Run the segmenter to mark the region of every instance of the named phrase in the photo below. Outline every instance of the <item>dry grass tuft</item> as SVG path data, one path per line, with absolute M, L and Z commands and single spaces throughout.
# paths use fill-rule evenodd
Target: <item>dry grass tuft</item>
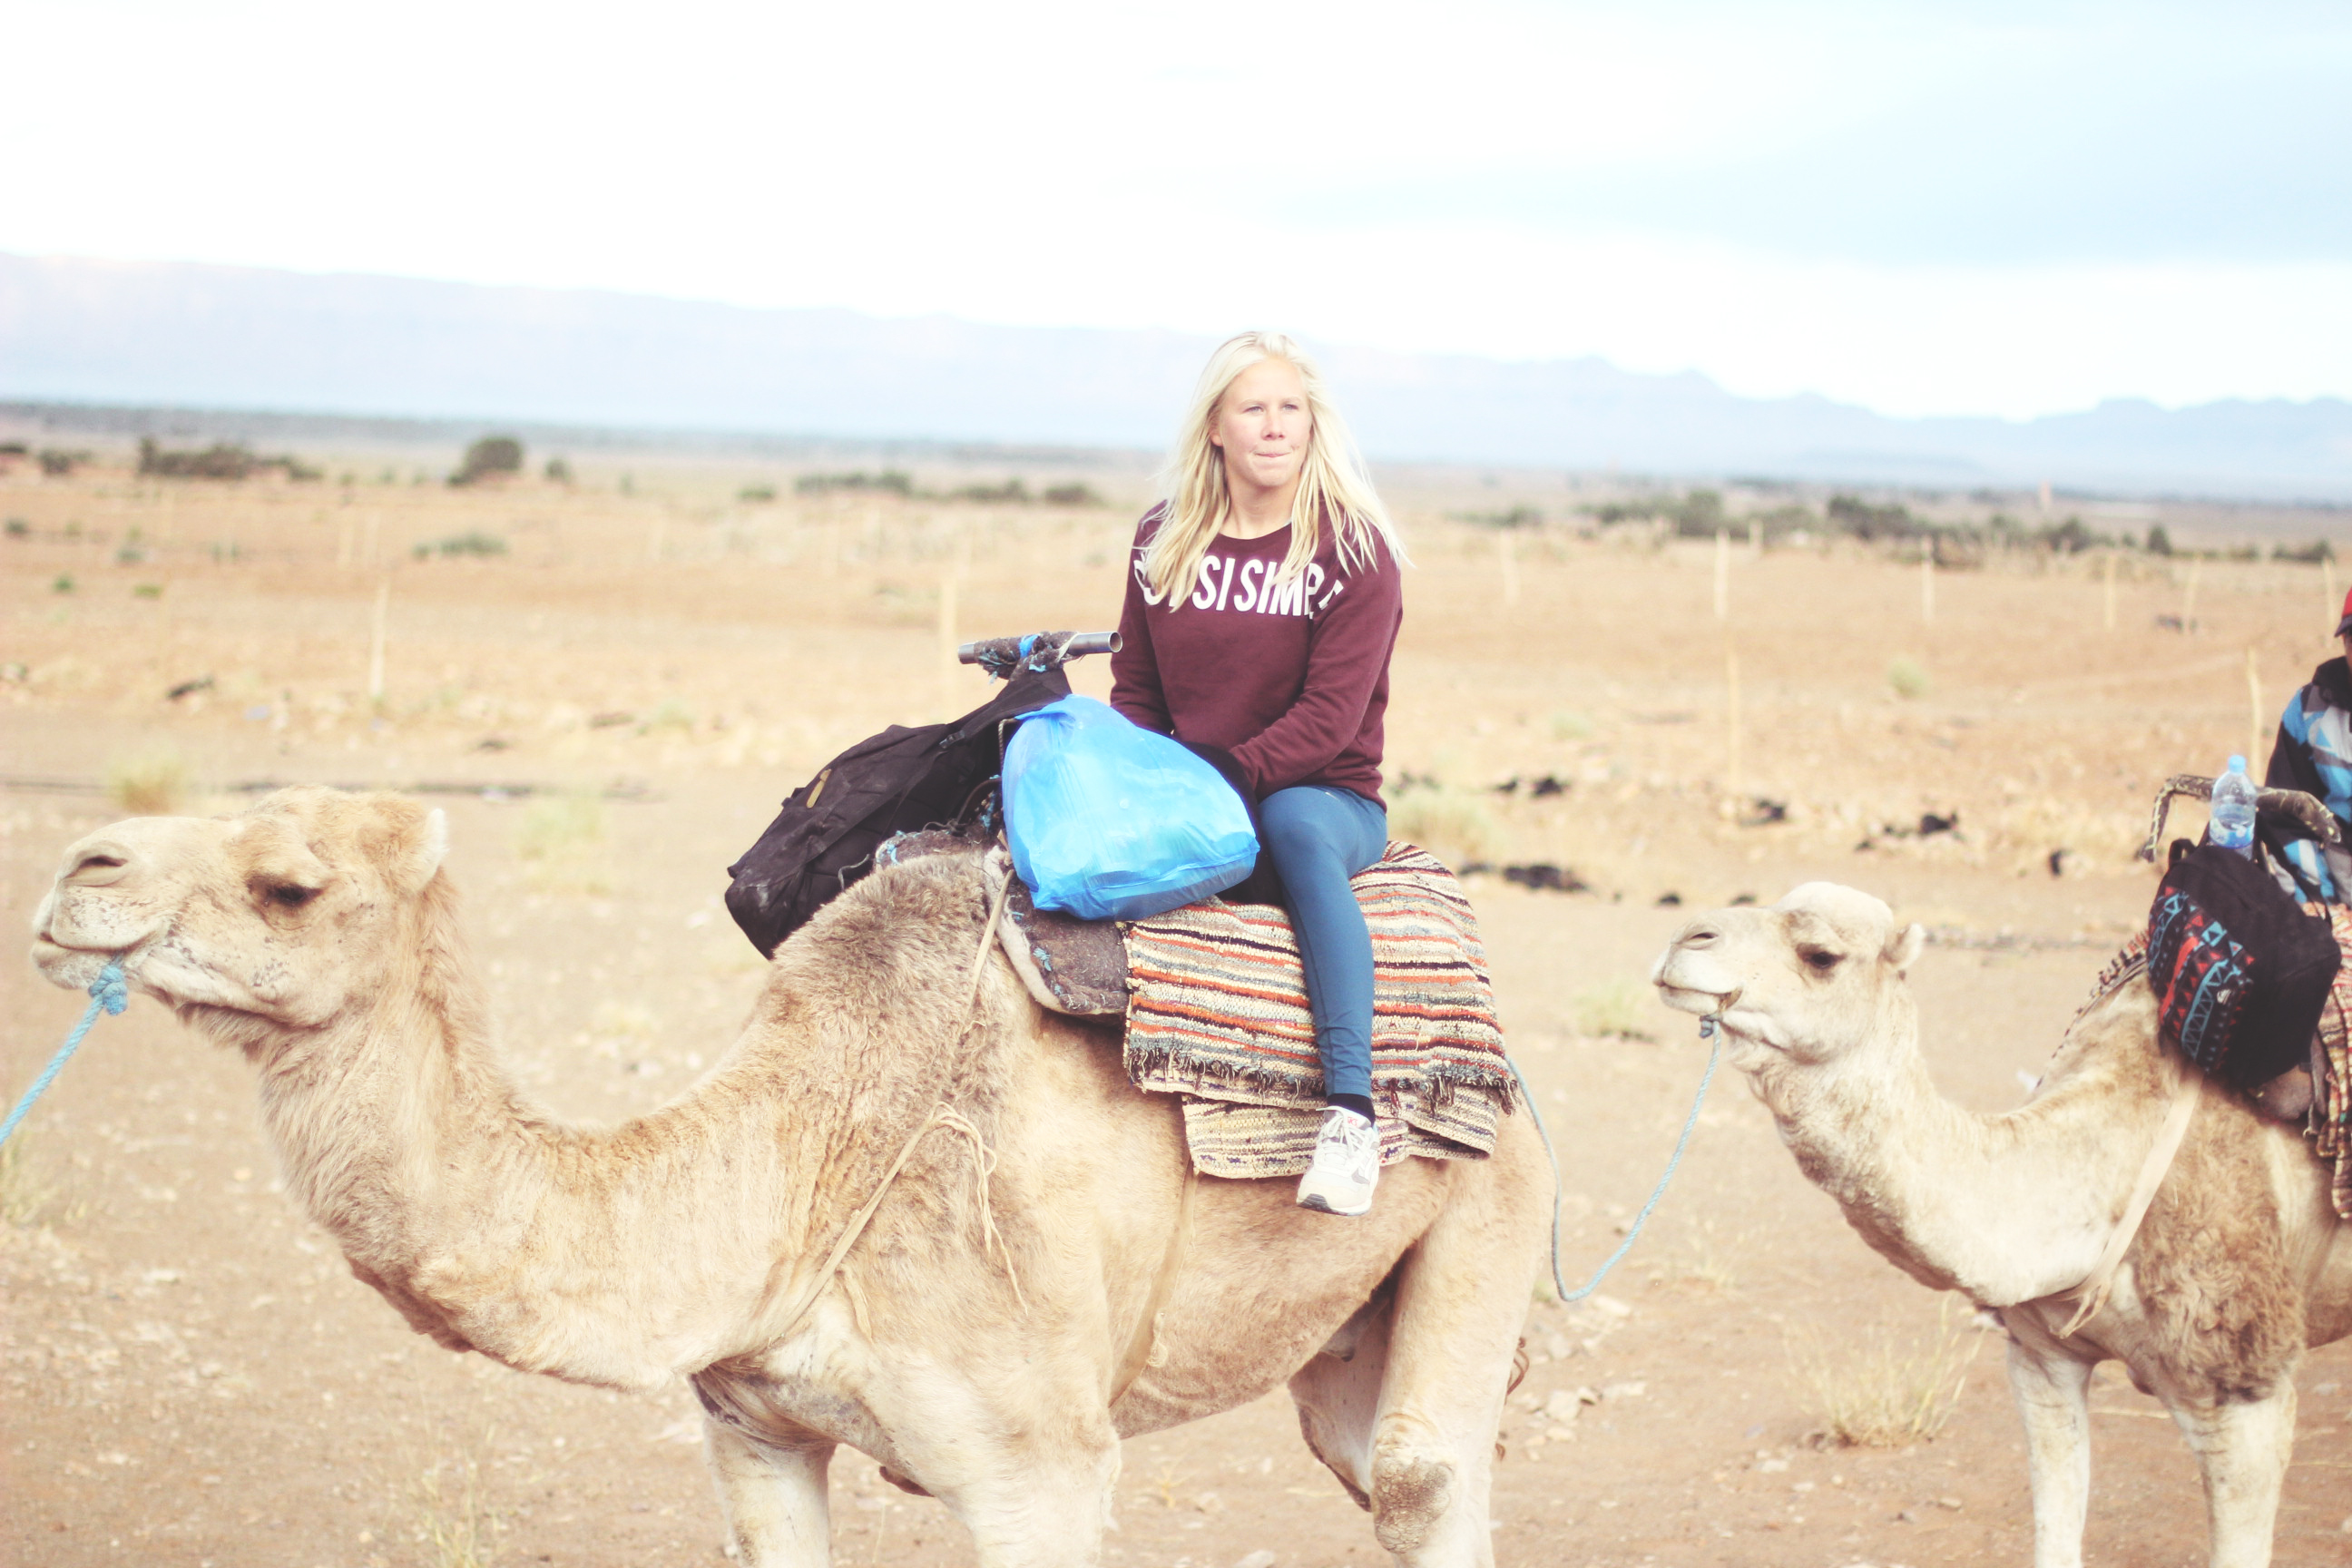
M 516 850 L 526 868 L 526 881 L 536 890 L 602 895 L 613 891 L 613 879 L 605 851 L 606 829 L 604 802 L 598 795 L 585 791 L 535 798 L 526 809 L 517 833 Z
M 1498 841 L 1496 826 L 1485 804 L 1471 795 L 1448 788 L 1414 790 L 1394 799 L 1389 810 L 1390 837 L 1420 846 L 1454 868 L 1494 858 Z
M 414 1487 L 415 1538 L 425 1550 L 424 1561 L 434 1568 L 493 1568 L 499 1557 L 499 1539 L 507 1528 L 503 1515 L 483 1500 L 478 1461 L 469 1457 L 462 1461 L 436 1461 L 423 1472 Z
M 1656 1037 L 1649 1027 L 1649 1008 L 1654 1004 L 1654 994 L 1648 985 L 1621 979 L 1580 994 L 1571 1004 L 1572 1021 L 1579 1033 L 1590 1038 L 1615 1037 L 1653 1042 Z
M 1887 668 L 1886 677 L 1889 686 L 1897 697 L 1910 701 L 1925 698 L 1931 690 L 1931 683 L 1927 671 L 1920 662 L 1906 654 L 1894 658 Z
M 1795 1368 L 1810 1396 L 1807 1412 L 1822 1421 L 1821 1439 L 1837 1446 L 1902 1447 L 1930 1439 L 1946 1425 L 1959 1398 L 1979 1344 L 1968 1312 L 1954 1310 L 1952 1296 L 1940 1300 L 1937 1327 L 1932 1334 L 1897 1335 L 1879 1329 L 1843 1338 L 1835 1347 L 1817 1338 L 1792 1352 Z
M 79 1218 L 81 1206 L 68 1202 L 65 1191 L 49 1174 L 43 1162 L 36 1158 L 28 1149 L 29 1134 L 20 1129 L 0 1150 L 0 1220 L 11 1226 L 27 1228 Z
M 192 770 L 185 757 L 175 749 L 165 745 L 119 758 L 109 763 L 106 774 L 106 795 L 114 805 L 134 816 L 170 816 L 181 811 L 192 786 Z

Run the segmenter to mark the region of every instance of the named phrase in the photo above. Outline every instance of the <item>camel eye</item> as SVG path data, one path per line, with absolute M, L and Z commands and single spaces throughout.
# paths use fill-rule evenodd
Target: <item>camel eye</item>
M 320 889 L 291 883 L 280 883 L 268 889 L 267 897 L 273 902 L 285 909 L 300 909 L 316 897 Z
M 1807 965 L 1818 973 L 1826 973 L 1841 962 L 1842 955 L 1832 951 L 1817 948 L 1801 950 L 1801 957 Z

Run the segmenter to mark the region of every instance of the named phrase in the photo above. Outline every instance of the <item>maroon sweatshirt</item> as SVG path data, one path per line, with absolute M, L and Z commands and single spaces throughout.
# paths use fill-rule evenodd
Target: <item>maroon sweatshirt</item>
M 1112 707 L 1141 727 L 1232 752 L 1260 797 L 1296 784 L 1328 784 L 1379 801 L 1390 657 L 1402 619 L 1401 572 L 1384 546 L 1375 542 L 1375 561 L 1352 573 L 1342 568 L 1337 541 L 1328 528 L 1313 564 L 1286 584 L 1273 582 L 1292 542 L 1288 526 L 1252 541 L 1219 535 L 1205 554 L 1194 591 L 1181 606 L 1160 602 L 1144 581 L 1143 552 L 1163 513 L 1156 507 L 1139 524 L 1119 628 L 1124 646 L 1112 658 Z

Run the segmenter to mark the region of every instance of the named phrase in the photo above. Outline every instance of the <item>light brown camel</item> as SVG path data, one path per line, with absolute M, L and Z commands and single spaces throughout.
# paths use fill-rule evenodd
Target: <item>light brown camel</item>
M 1194 1179 L 1173 1102 L 1130 1087 L 1113 1037 L 1037 1009 L 988 940 L 990 880 L 979 854 L 943 855 L 872 875 L 778 952 L 742 1036 L 680 1100 L 609 1131 L 563 1126 L 527 1102 L 501 1069 L 458 928 L 441 816 L 402 797 L 294 788 L 230 819 L 132 818 L 72 846 L 36 920 L 35 961 L 57 984 L 84 985 L 117 955 L 131 983 L 257 1068 L 264 1121 L 294 1197 L 341 1243 L 353 1272 L 439 1343 L 572 1381 L 646 1391 L 688 1376 L 705 1405 L 707 1452 L 741 1559 L 761 1568 L 828 1562 L 827 1462 L 845 1442 L 949 1507 L 991 1566 L 1095 1563 L 1124 1438 L 1237 1406 L 1287 1379 L 1312 1448 L 1371 1513 L 1377 1539 L 1406 1564 L 1489 1564 L 1487 1500 L 1496 1425 L 1544 1242 L 1549 1182 L 1528 1116 L 1508 1116 L 1493 1158 L 1392 1166 L 1370 1217 L 1342 1221 L 1295 1208 L 1287 1183 Z M 833 1279 L 820 1264 L 951 1084 L 950 1114 L 935 1119 Z
M 2223 1089 L 2202 1087 L 2187 1135 L 2101 1307 L 2070 1337 L 2080 1287 L 2114 1234 L 2171 1101 L 2172 1070 L 2158 1052 L 2155 996 L 2143 979 L 2113 993 L 2074 1024 L 2028 1104 L 1995 1116 L 1967 1113 L 1936 1093 L 1919 1050 L 1916 1011 L 1904 977 L 1926 941 L 1921 927 L 1896 928 L 1886 904 L 1851 889 L 1819 882 L 1800 887 L 1773 908 L 1717 910 L 1689 922 L 1658 960 L 1652 978 L 1671 1006 L 1720 1017 L 1733 1052 L 1806 1175 L 1828 1193 L 1867 1243 L 1930 1289 L 1958 1290 L 1999 1314 L 2009 1333 L 2009 1375 L 2028 1433 L 2037 1568 L 2079 1566 L 2089 1484 L 2087 1384 L 2096 1363 L 2120 1359 L 2137 1386 L 2162 1400 L 2192 1447 L 2204 1476 L 2214 1568 L 2258 1568 L 2270 1563 L 2273 1521 L 2294 1429 L 2294 1374 L 2304 1351 L 2352 1331 L 2352 1244 L 2331 1208 L 2326 1173 L 2294 1131 L 2257 1117 Z

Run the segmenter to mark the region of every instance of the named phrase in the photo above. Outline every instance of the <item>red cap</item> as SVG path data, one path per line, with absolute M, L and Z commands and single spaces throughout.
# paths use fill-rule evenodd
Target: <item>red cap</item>
M 2352 590 L 2348 590 L 2335 635 L 2341 638 L 2348 630 L 2352 630 Z

